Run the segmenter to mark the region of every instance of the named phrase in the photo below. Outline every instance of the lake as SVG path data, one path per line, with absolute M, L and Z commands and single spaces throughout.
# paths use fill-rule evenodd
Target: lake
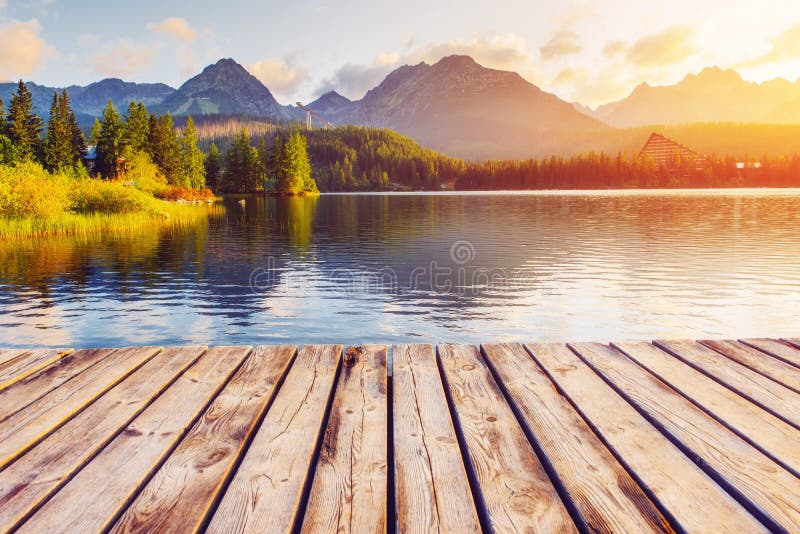
M 800 191 L 772 191 L 325 195 L 306 199 L 228 198 L 211 211 L 207 223 L 183 230 L 154 230 L 121 237 L 70 237 L 0 243 L 0 346 L 120 346 L 134 344 L 266 344 L 440 342 L 623 340 L 665 338 L 786 337 L 800 334 Z

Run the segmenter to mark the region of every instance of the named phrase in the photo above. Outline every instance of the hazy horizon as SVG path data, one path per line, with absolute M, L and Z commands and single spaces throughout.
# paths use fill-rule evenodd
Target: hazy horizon
M 488 7 L 471 0 L 461 4 L 457 18 L 446 4 L 412 0 L 400 5 L 351 1 L 334 5 L 305 2 L 281 3 L 246 0 L 222 7 L 208 2 L 139 2 L 136 9 L 91 0 L 76 8 L 60 0 L 0 0 L 0 80 L 11 81 L 21 78 L 50 86 L 84 85 L 110 76 L 138 82 L 163 82 L 176 87 L 222 57 L 232 57 L 265 83 L 281 102 L 308 101 L 330 89 L 356 100 L 401 64 L 432 63 L 449 54 L 467 54 L 486 67 L 518 72 L 531 83 L 568 101 L 576 101 L 592 107 L 626 97 L 638 84 L 669 85 L 711 66 L 736 69 L 747 81 L 761 82 L 778 77 L 795 82 L 800 71 L 800 5 L 786 1 L 768 0 L 757 5 L 735 6 L 716 0 L 697 2 L 678 0 L 667 6 L 654 2 L 629 3 L 612 0 L 574 1 L 570 3 L 506 1 Z

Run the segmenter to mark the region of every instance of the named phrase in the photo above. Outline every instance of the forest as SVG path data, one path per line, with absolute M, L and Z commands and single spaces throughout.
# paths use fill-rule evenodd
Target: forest
M 680 168 L 658 169 L 652 161 L 639 157 L 638 151 L 609 153 L 589 152 L 569 157 L 554 156 L 549 158 L 512 161 L 471 162 L 454 158 L 422 147 L 412 140 L 393 131 L 352 126 L 306 131 L 295 125 L 261 123 L 233 117 L 218 121 L 209 121 L 198 126 L 199 146 L 208 146 L 218 154 L 232 145 L 234 139 L 241 139 L 241 129 L 254 132 L 251 142 L 265 163 L 274 138 L 301 132 L 306 140 L 314 176 L 320 191 L 463 190 L 516 190 L 761 187 L 800 187 L 800 148 L 795 154 L 780 149 L 792 127 L 759 125 L 733 130 L 739 132 L 743 129 L 753 136 L 762 135 L 776 141 L 776 155 L 742 152 L 720 155 L 711 152 L 707 157 L 708 165 L 700 170 L 687 161 Z M 701 138 L 700 132 L 707 131 L 719 138 L 726 129 L 718 124 L 675 128 L 677 132 L 691 132 L 691 139 Z M 646 129 L 635 129 L 640 149 L 651 132 Z M 240 134 L 232 139 L 231 133 L 238 130 Z M 721 139 L 717 146 L 726 146 Z

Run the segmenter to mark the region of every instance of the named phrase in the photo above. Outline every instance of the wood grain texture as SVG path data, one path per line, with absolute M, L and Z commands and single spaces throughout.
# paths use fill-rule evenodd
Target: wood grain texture
M 44 532 L 95 532 L 107 530 L 122 512 L 127 504 L 137 493 L 230 378 L 252 349 L 245 347 L 234 348 L 218 347 L 207 352 L 146 409 L 29 519 L 20 526 L 19 532 L 37 533 Z
M 367 346 L 347 353 L 353 357 L 346 359 L 340 375 L 316 470 L 302 530 L 309 533 L 343 532 L 348 533 L 382 533 L 386 531 L 387 475 L 387 348 L 383 346 Z
M 0 470 L 5 467 L 22 454 L 74 416 L 153 357 L 160 349 L 153 347 L 119 349 L 115 351 L 107 349 L 108 354 L 100 361 L 73 379 L 68 381 L 32 403 L 20 412 L 0 423 Z
M 235 532 L 287 532 L 299 519 L 302 493 L 305 485 L 310 477 L 314 452 L 321 436 L 325 413 L 333 389 L 342 350 L 341 346 L 319 345 L 302 348 L 217 509 L 208 527 L 208 532 L 226 533 Z
M 531 344 L 526 346 L 534 358 L 556 383 L 615 454 L 637 477 L 644 486 L 670 513 L 681 529 L 691 532 L 717 533 L 722 532 L 766 532 L 765 528 L 621 397 L 565 345 Z
M 737 431 L 760 448 L 800 475 L 800 431 L 731 390 L 651 344 L 644 342 L 635 343 L 615 343 L 614 346 L 697 405 Z
M 9 387 L 0 391 L 0 422 L 6 419 L 41 397 L 96 363 L 110 353 L 107 351 L 92 349 L 90 350 L 81 350 L 68 354 L 42 369 L 18 381 Z
M 55 362 L 64 356 L 71 353 L 73 349 L 42 349 L 28 352 L 0 365 L 0 391 L 5 389 Z
M 393 350 L 393 405 L 397 531 L 405 533 L 452 532 L 480 532 L 481 528 L 455 431 L 448 407 L 433 347 L 429 345 L 394 345 Z
M 0 370 L 8 362 L 15 359 L 29 351 L 22 349 L 0 349 Z
M 536 365 L 521 344 L 491 344 L 482 346 L 486 360 L 498 378 L 498 382 L 516 406 L 525 424 L 544 452 L 564 485 L 589 529 L 597 533 L 626 532 L 671 532 L 670 525 L 647 496 L 607 449 L 569 403 L 554 387 L 547 375 Z
M 655 341 L 657 346 L 675 355 L 690 365 L 765 408 L 795 427 L 800 429 L 800 395 L 780 384 L 738 363 L 695 341 Z
M 793 346 L 788 343 L 772 339 L 758 338 L 746 339 L 740 341 L 745 344 L 760 350 L 784 362 L 800 368 L 800 349 Z
M 800 393 L 800 369 L 778 359 L 769 356 L 758 350 L 738 342 L 730 340 L 703 340 L 702 344 L 751 369 L 795 391 Z
M 578 532 L 573 521 L 541 463 L 475 346 L 467 345 L 439 345 L 438 351 L 455 411 L 454 421 L 463 433 L 467 447 L 466 453 L 477 477 L 491 528 L 501 532 Z
M 50 435 L 0 473 L 0 524 L 10 528 L 17 526 L 60 488 L 67 480 L 84 466 L 183 372 L 206 350 L 202 347 L 180 347 L 162 351 L 127 378 Z
M 112 532 L 164 532 L 197 532 L 210 512 L 212 505 L 224 489 L 225 484 L 262 416 L 276 394 L 276 386 L 285 375 L 296 351 L 294 346 L 258 347 L 220 393 L 171 455 L 112 528 Z
M 723 480 L 749 501 L 752 512 L 766 525 L 773 529 L 782 528 L 788 531 L 800 531 L 800 480 L 784 469 L 698 408 L 667 385 L 618 351 L 604 345 L 580 343 L 573 346 L 592 367 L 614 384 L 626 398 L 655 421 L 661 429 L 684 447 L 684 452 L 691 457 L 714 478 Z

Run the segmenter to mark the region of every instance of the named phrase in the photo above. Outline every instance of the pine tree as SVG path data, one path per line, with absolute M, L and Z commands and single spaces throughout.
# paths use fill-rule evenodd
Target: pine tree
M 274 182 L 276 191 L 280 191 L 280 190 L 285 182 L 285 161 L 284 140 L 282 136 L 278 135 L 274 139 L 270 155 L 266 165 L 268 174 Z
M 281 169 L 278 173 L 279 180 L 277 184 L 278 193 L 286 195 L 296 195 L 308 193 L 314 193 L 318 191 L 316 183 L 311 174 L 311 164 L 308 156 L 306 138 L 296 131 L 290 137 L 282 149 L 283 154 L 280 163 Z
M 183 186 L 183 161 L 181 151 L 181 144 L 174 128 L 172 116 L 168 113 L 158 119 L 158 127 L 156 132 L 154 160 L 161 170 L 170 185 L 179 186 Z
M 0 99 L 0 136 L 7 136 L 7 129 L 6 112 L 4 103 L 2 99 Z
M 124 147 L 123 126 L 119 113 L 114 106 L 110 99 L 104 111 L 97 146 L 97 158 L 96 169 L 103 177 L 110 178 L 117 178 L 118 174 L 118 163 L 123 154 Z
M 61 110 L 58 92 L 54 92 L 53 96 L 45 141 L 44 158 L 45 165 L 51 172 L 60 171 L 69 166 L 70 162 L 69 159 L 71 143 L 68 120 L 68 117 L 63 117 Z
M 9 123 L 8 127 L 9 137 L 14 144 L 17 155 L 20 159 L 40 159 L 42 150 L 41 134 L 43 129 L 44 122 L 33 110 L 32 95 L 21 79 L 18 85 L 18 91 L 12 97 L 9 109 L 8 119 Z
M 205 174 L 204 155 L 197 145 L 197 134 L 194 121 L 190 115 L 187 119 L 186 126 L 180 139 L 181 145 L 184 175 L 183 181 L 189 187 L 193 189 L 199 189 L 204 187 L 206 178 Z
M 92 145 L 97 146 L 99 140 L 101 128 L 102 126 L 101 121 L 97 118 L 95 118 L 89 136 L 89 141 Z
M 87 150 L 87 146 L 83 131 L 80 127 L 74 110 L 70 109 L 69 118 L 69 122 L 71 133 L 71 140 L 73 155 L 76 156 L 76 162 L 82 162 L 82 159 Z
M 131 102 L 127 109 L 125 120 L 125 127 L 124 132 L 126 144 L 133 152 L 146 151 L 148 146 L 148 141 L 150 130 L 150 122 L 148 113 L 145 105 L 141 102 L 137 103 Z
M 76 117 L 70 105 L 68 94 L 65 89 L 61 94 L 54 93 L 45 141 L 44 156 L 44 161 L 47 168 L 54 172 L 74 167 L 80 163 L 85 145 L 82 132 L 78 126 Z
M 217 191 L 220 185 L 220 175 L 221 171 L 219 150 L 216 144 L 212 143 L 209 152 L 205 158 L 205 166 L 206 186 L 214 191 Z
M 222 188 L 226 191 L 240 193 L 256 191 L 263 174 L 262 167 L 259 163 L 259 157 L 257 149 L 253 146 L 246 128 L 242 128 L 241 132 L 234 140 L 226 155 L 224 179 Z

